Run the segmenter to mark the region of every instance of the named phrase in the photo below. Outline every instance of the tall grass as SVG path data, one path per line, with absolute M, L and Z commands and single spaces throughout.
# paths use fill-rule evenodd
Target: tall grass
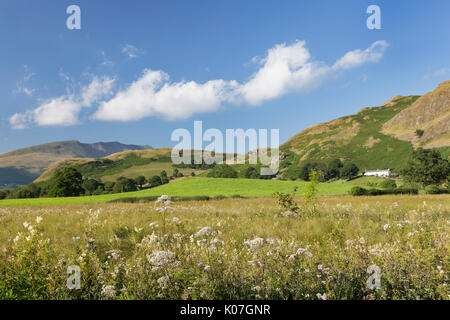
M 449 263 L 449 195 L 434 196 L 406 196 L 367 198 L 338 197 L 318 199 L 314 214 L 295 217 L 280 217 L 274 199 L 229 199 L 218 201 L 173 203 L 163 219 L 159 204 L 105 204 L 34 208 L 0 208 L 0 221 L 3 227 L 0 232 L 0 299 L 448 299 Z M 67 289 L 67 268 L 72 264 L 81 269 L 81 289 Z M 375 264 L 381 271 L 381 286 L 379 290 L 369 289 L 367 282 L 370 276 L 367 269 Z

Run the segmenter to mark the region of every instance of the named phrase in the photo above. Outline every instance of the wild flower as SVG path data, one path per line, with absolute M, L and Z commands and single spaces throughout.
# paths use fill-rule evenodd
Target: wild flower
M 316 295 L 319 300 L 327 300 L 327 296 L 326 293 L 320 294 L 322 293 L 317 293 Z
M 175 223 L 179 223 L 181 220 L 179 218 L 175 217 L 173 217 L 172 222 Z
M 163 276 L 159 278 L 158 277 L 157 281 L 158 285 L 162 288 L 160 289 L 167 289 L 170 279 L 169 276 Z
M 153 222 L 148 225 L 152 228 L 157 228 L 158 226 L 159 225 L 155 222 Z
M 313 254 L 309 251 L 308 250 L 303 248 L 299 248 L 298 250 L 297 248 L 296 254 L 299 255 L 304 254 L 311 258 L 313 257 Z
M 389 224 L 385 224 L 383 227 L 383 230 L 386 232 L 389 227 Z
M 278 240 L 275 238 L 267 238 L 266 241 L 269 245 L 275 246 L 278 245 Z
M 37 216 L 36 219 L 36 223 L 38 224 L 44 219 L 40 216 Z
M 195 237 L 210 236 L 214 236 L 218 233 L 215 231 L 210 227 L 204 227 L 198 231 L 195 235 Z
M 116 290 L 115 286 L 111 285 L 107 285 L 102 287 L 101 294 L 104 298 L 109 299 L 113 299 L 116 295 Z
M 265 241 L 264 240 L 263 238 L 254 238 L 256 239 L 246 241 L 244 242 L 244 246 L 247 246 L 252 251 L 259 249 L 263 246 Z
M 175 253 L 168 251 L 156 251 L 147 257 L 149 262 L 153 265 L 157 267 L 165 267 L 175 262 Z

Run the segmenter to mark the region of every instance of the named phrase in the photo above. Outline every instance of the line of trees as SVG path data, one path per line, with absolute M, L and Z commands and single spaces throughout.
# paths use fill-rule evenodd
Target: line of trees
M 324 182 L 333 179 L 345 179 L 349 180 L 357 176 L 359 172 L 359 168 L 355 164 L 351 162 L 343 162 L 339 159 L 334 159 L 327 163 L 315 162 L 310 162 L 306 163 L 301 167 L 300 172 L 298 178 L 305 181 L 309 181 L 310 177 L 310 171 L 315 170 L 318 174 L 319 181 Z

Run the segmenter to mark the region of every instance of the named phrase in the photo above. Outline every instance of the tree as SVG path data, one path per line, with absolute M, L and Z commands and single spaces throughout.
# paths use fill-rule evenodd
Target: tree
M 115 182 L 109 181 L 110 182 L 106 182 L 104 186 L 105 191 L 110 192 L 112 192 L 114 190 Z
M 439 151 L 434 149 L 425 149 L 419 148 L 413 152 L 411 157 L 404 168 L 399 172 L 407 182 L 416 182 L 421 184 L 425 187 L 432 184 L 437 185 L 449 180 L 450 172 L 450 164 L 448 160 L 443 158 Z
M 308 206 L 315 198 L 318 191 L 317 186 L 319 182 L 319 173 L 314 169 L 312 169 L 309 174 L 309 181 L 311 181 L 307 184 L 305 192 L 303 196 L 305 200 L 305 206 Z
M 163 184 L 162 181 L 161 177 L 156 175 L 155 175 L 150 178 L 149 179 L 149 183 L 151 187 L 156 187 Z
M 236 170 L 229 165 L 225 164 L 221 164 L 219 165 L 218 165 L 208 172 L 207 176 L 209 177 L 222 178 L 237 178 L 238 174 Z
M 424 132 L 424 130 L 418 129 L 415 131 L 416 136 L 420 138 L 423 136 Z
M 162 172 L 161 170 L 160 176 L 162 184 L 166 184 L 169 183 L 169 179 L 168 178 L 167 173 L 164 169 Z
M 53 177 L 49 192 L 49 197 L 62 197 L 79 196 L 83 192 L 82 183 L 82 176 L 79 171 L 72 167 L 66 167 L 62 169 L 57 171 L 56 171 Z
M 125 178 L 121 177 L 122 178 L 117 179 L 113 189 L 114 193 L 128 192 L 132 191 L 136 191 L 137 189 L 136 181 L 132 180 L 134 179 Z
M 83 189 L 85 189 L 87 194 L 92 194 L 101 184 L 101 183 L 94 179 L 88 179 L 84 181 L 82 185 Z
M 138 176 L 135 180 L 137 184 L 137 186 L 138 184 L 141 189 L 143 185 L 147 183 L 147 179 L 144 176 L 140 175 L 142 176 Z
M 9 192 L 8 190 L 0 190 L 0 200 L 3 199 L 4 199 L 8 196 Z
M 179 170 L 176 168 L 174 168 L 173 173 L 173 177 L 175 177 L 175 178 L 179 176 Z
M 327 168 L 327 173 L 328 179 L 339 178 L 340 176 L 340 171 L 343 166 L 342 161 L 339 159 L 334 159 L 330 161 Z
M 340 175 L 341 177 L 346 179 L 350 179 L 354 177 L 358 174 L 359 170 L 359 169 L 355 164 L 350 162 L 345 162 L 341 170 Z
M 244 175 L 244 177 L 248 179 L 259 179 L 261 176 L 257 168 L 253 167 L 249 167 L 245 170 Z

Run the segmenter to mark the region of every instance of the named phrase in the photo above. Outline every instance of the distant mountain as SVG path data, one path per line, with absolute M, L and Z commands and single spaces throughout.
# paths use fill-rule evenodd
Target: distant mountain
M 336 119 L 326 123 L 317 124 L 302 131 L 290 139 L 280 147 L 282 156 L 281 167 L 282 174 L 287 178 L 297 178 L 301 166 L 307 162 L 326 162 L 336 158 L 353 162 L 362 170 L 389 168 L 397 169 L 402 166 L 416 147 L 433 148 L 438 148 L 445 157 L 450 156 L 450 80 L 440 84 L 437 89 L 423 96 L 397 96 L 389 100 L 381 106 L 364 108 L 360 110 L 357 114 Z M 423 136 L 416 134 L 417 129 L 423 130 Z
M 54 142 L 20 149 L 6 153 L 0 155 L 0 187 L 20 185 L 26 184 L 31 182 L 53 163 L 62 160 L 74 158 L 100 158 L 105 157 L 114 153 L 132 150 L 142 150 L 153 148 L 147 145 L 142 146 L 136 145 L 128 145 L 117 142 L 99 142 L 90 144 L 81 142 L 74 140 L 68 141 Z

